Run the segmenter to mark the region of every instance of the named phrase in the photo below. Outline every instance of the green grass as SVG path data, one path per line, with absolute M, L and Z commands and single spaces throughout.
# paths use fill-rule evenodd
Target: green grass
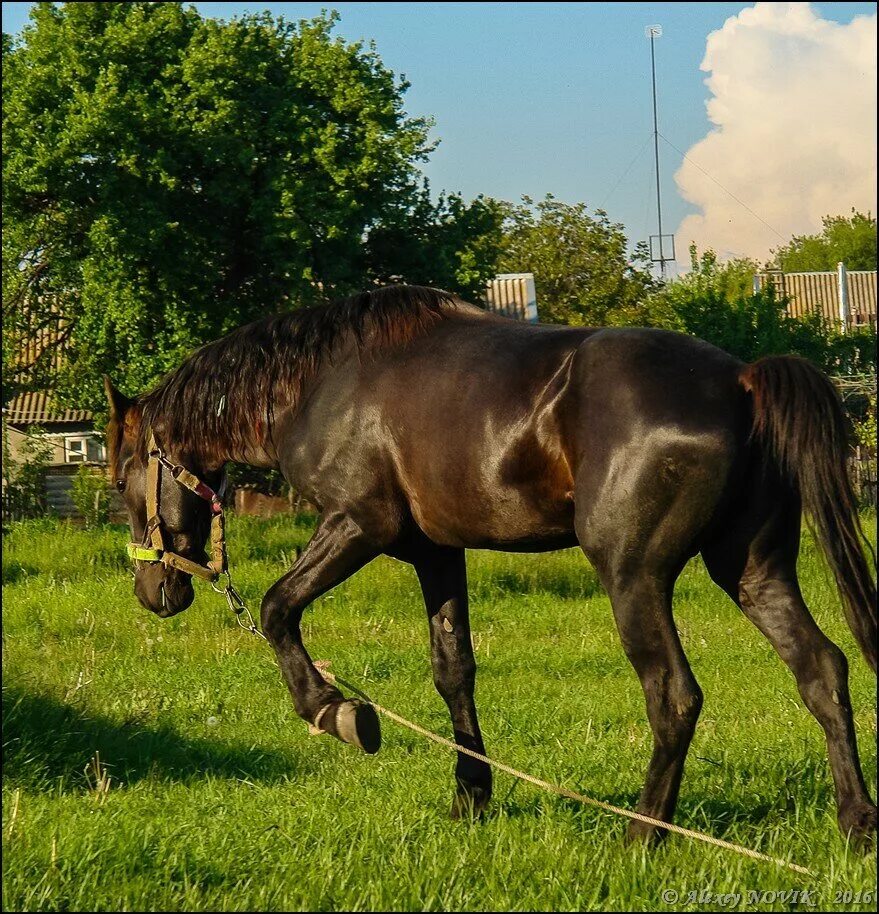
M 848 909 L 835 893 L 876 889 L 876 862 L 847 848 L 836 827 L 832 787 L 821 730 L 800 703 L 792 678 L 766 642 L 710 581 L 698 560 L 687 566 L 676 591 L 676 623 L 706 701 L 681 790 L 678 823 L 814 868 L 818 876 L 805 877 L 676 836 L 655 851 L 624 844 L 625 821 L 498 775 L 492 814 L 483 824 L 449 822 L 453 756 L 385 719 L 382 751 L 371 758 L 326 736 L 310 738 L 294 710 L 268 647 L 237 628 L 222 599 L 200 584 L 195 606 L 171 620 L 162 621 L 141 609 L 133 596 L 121 528 L 87 532 L 51 521 L 16 524 L 4 543 L 3 907 L 7 910 L 532 910 L 537 909 L 664 910 L 663 890 L 680 892 L 679 908 L 718 909 L 716 904 L 686 905 L 686 894 L 814 889 L 821 908 Z M 540 556 L 468 555 L 474 637 L 479 670 L 477 698 L 489 753 L 515 767 L 619 805 L 635 805 L 649 755 L 650 740 L 640 687 L 620 648 L 608 601 L 581 554 L 573 551 Z M 309 650 L 381 703 L 444 735 L 451 735 L 445 708 L 432 686 L 426 624 L 416 578 L 410 567 L 382 558 L 321 599 L 305 614 L 304 634 Z M 808 541 L 800 559 L 804 592 L 819 623 L 851 659 L 851 688 L 866 777 L 876 795 L 876 685 L 844 624 L 831 581 Z M 311 532 L 307 522 L 231 520 L 229 538 L 235 581 L 253 608 Z M 109 791 L 97 788 L 96 753 L 110 778 Z M 791 908 L 777 900 L 763 909 Z

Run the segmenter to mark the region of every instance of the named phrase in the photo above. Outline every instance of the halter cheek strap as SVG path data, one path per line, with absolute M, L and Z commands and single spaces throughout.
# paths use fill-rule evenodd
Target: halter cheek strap
M 173 464 L 166 458 L 156 442 L 154 434 L 151 430 L 148 439 L 148 456 L 146 474 L 146 506 L 147 520 L 142 543 L 128 543 L 127 550 L 130 558 L 137 562 L 160 563 L 213 582 L 228 571 L 225 536 L 225 520 L 221 499 L 225 482 L 218 493 L 182 466 Z M 210 535 L 211 549 L 211 560 L 203 566 L 165 548 L 160 509 L 161 467 L 167 468 L 174 480 L 209 503 L 212 511 Z

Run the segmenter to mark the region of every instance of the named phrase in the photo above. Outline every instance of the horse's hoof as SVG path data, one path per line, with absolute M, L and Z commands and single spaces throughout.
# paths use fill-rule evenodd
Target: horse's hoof
M 838 820 L 839 826 L 843 836 L 849 840 L 852 846 L 865 850 L 869 850 L 875 845 L 877 830 L 877 806 L 867 803 L 841 811 Z
M 453 820 L 463 820 L 483 819 L 491 798 L 491 790 L 473 785 L 465 789 L 459 789 L 453 799 L 449 817 Z
M 369 754 L 377 753 L 381 744 L 381 732 L 377 714 L 372 705 L 356 699 L 351 699 L 334 704 L 326 711 L 321 720 L 320 726 L 343 742 L 356 746 Z

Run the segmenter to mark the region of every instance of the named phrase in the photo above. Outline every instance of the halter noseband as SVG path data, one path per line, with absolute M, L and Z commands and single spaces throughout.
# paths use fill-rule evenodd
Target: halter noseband
M 128 556 L 136 562 L 160 563 L 214 582 L 223 574 L 228 574 L 225 534 L 225 521 L 221 499 L 226 483 L 225 477 L 218 493 L 183 467 L 170 462 L 157 444 L 154 434 L 150 431 L 148 439 L 148 457 L 146 475 L 146 500 L 147 522 L 141 543 L 130 542 L 127 547 Z M 161 467 L 167 468 L 175 481 L 209 503 L 212 511 L 210 534 L 211 546 L 211 560 L 203 566 L 165 548 L 160 511 Z

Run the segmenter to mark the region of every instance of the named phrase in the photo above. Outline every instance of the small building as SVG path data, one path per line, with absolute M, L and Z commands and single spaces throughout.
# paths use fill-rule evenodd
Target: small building
M 76 511 L 70 496 L 71 479 L 82 465 L 92 466 L 99 472 L 105 472 L 107 462 L 103 437 L 95 430 L 94 417 L 88 410 L 58 407 L 53 395 L 52 380 L 63 369 L 68 328 L 57 297 L 38 298 L 34 310 L 25 309 L 19 316 L 24 325 L 19 329 L 18 352 L 13 365 L 17 383 L 31 390 L 16 394 L 7 402 L 5 396 L 2 411 L 3 456 L 13 464 L 21 464 L 27 456 L 23 446 L 35 430 L 50 447 L 46 471 L 46 506 L 54 513 L 64 516 L 76 515 Z M 8 473 L 4 473 L 4 505 L 14 497 L 14 491 L 5 492 Z
M 25 458 L 21 448 L 31 432 L 39 428 L 40 437 L 50 443 L 51 449 L 45 479 L 46 506 L 52 513 L 62 517 L 77 516 L 77 511 L 70 494 L 73 477 L 82 465 L 90 466 L 96 473 L 107 473 L 107 459 L 103 438 L 95 429 L 92 415 L 89 411 L 76 409 L 57 409 L 52 406 L 50 393 L 44 392 L 29 392 L 17 395 L 2 410 L 4 443 L 9 457 L 13 462 L 20 462 Z M 116 516 L 123 510 L 115 491 L 111 490 L 111 509 Z
M 20 458 L 20 446 L 30 430 L 38 426 L 52 446 L 51 466 L 74 465 L 83 463 L 106 464 L 106 456 L 103 438 L 95 431 L 92 414 L 88 410 L 51 408 L 50 394 L 43 392 L 27 392 L 14 397 L 2 410 L 3 423 L 8 437 L 9 454 L 14 461 Z

